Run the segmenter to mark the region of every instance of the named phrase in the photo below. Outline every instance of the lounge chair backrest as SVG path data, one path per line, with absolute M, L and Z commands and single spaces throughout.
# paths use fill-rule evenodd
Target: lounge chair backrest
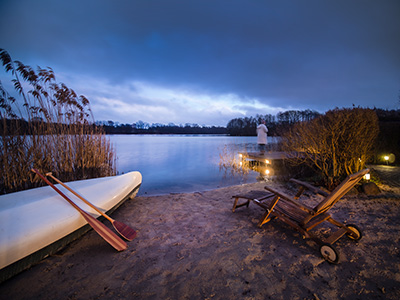
M 328 210 L 342 197 L 361 180 L 363 176 L 369 172 L 369 169 L 365 169 L 358 172 L 348 176 L 342 183 L 338 186 L 320 203 L 315 207 L 314 206 L 314 211 L 318 214 L 325 212 Z

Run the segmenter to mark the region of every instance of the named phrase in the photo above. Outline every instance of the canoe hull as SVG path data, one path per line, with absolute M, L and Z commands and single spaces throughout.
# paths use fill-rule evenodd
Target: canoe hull
M 0 283 L 7 279 L 37 263 L 44 258 L 55 253 L 90 230 L 91 228 L 79 213 L 50 187 L 43 187 L 35 189 L 0 196 Z M 91 202 L 101 210 L 110 214 L 127 200 L 135 197 L 139 189 L 142 179 L 140 172 L 131 172 L 123 175 L 71 182 L 66 184 L 75 190 L 82 196 Z M 100 220 L 105 220 L 97 212 L 59 185 L 55 185 L 74 201 L 81 208 Z M 105 247 L 110 246 L 104 242 Z

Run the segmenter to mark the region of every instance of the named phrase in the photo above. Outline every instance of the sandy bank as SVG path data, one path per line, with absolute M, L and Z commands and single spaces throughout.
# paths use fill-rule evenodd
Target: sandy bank
M 339 202 L 331 211 L 337 219 L 358 225 L 363 231 L 364 236 L 358 243 L 344 237 L 335 244 L 341 255 L 341 264 L 332 266 L 321 258 L 317 246 L 279 221 L 270 222 L 259 229 L 256 225 L 263 212 L 260 207 L 251 204 L 249 208 L 239 208 L 235 213 L 231 212 L 233 194 L 261 188 L 266 184 L 261 182 L 203 192 L 146 197 L 140 196 L 120 207 L 112 216 L 137 229 L 138 237 L 129 244 L 128 250 L 118 253 L 92 231 L 57 255 L 47 258 L 37 265 L 0 285 L 0 299 L 7 299 L 269 299 L 400 299 L 400 200 L 389 193 L 376 197 L 356 196 Z M 287 187 L 277 183 L 269 183 L 278 188 L 291 192 Z M 321 233 L 328 229 L 322 228 Z

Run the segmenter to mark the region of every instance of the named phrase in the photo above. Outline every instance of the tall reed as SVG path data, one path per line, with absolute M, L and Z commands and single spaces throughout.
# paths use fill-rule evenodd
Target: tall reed
M 102 130 L 94 125 L 94 120 L 88 99 L 81 95 L 79 96 L 71 89 L 62 83 L 57 83 L 53 70 L 49 68 L 43 69 L 38 67 L 36 71 L 18 61 L 13 61 L 8 53 L 0 48 L 0 59 L 7 73 L 11 74 L 13 86 L 17 96 L 12 96 L 6 89 L 0 80 L 0 171 L 2 175 L 0 179 L 0 194 L 12 192 L 39 186 L 41 183 L 30 170 L 33 167 L 45 173 L 50 171 L 64 181 L 76 180 L 113 175 L 116 173 L 116 158 L 113 146 Z

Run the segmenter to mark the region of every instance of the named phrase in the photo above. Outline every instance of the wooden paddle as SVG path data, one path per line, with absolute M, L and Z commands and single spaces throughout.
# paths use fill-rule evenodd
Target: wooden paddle
M 81 209 L 71 200 L 63 193 L 56 187 L 45 177 L 41 174 L 35 168 L 30 170 L 35 173 L 50 186 L 58 193 L 76 209 L 84 218 L 89 224 L 99 235 L 118 251 L 122 251 L 127 249 L 127 244 L 108 228 L 102 223 L 95 218 L 88 214 L 88 213 Z
M 104 217 L 111 222 L 116 231 L 124 238 L 129 241 L 132 241 L 136 236 L 136 231 L 127 225 L 121 222 L 115 220 L 110 217 L 101 211 L 94 205 L 90 202 L 81 196 L 76 192 L 68 186 L 52 175 L 52 172 L 48 172 L 50 173 L 46 173 L 46 176 L 50 176 L 54 180 L 72 193 L 80 199 L 85 203 L 91 207 Z

